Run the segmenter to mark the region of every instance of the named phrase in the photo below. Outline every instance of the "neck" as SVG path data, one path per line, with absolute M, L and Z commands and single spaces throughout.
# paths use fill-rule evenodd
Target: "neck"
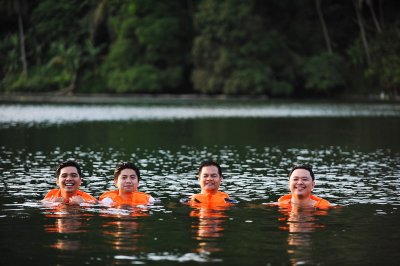
M 295 205 L 299 207 L 310 207 L 314 206 L 314 202 L 311 198 L 309 194 L 309 196 L 301 197 L 294 195 L 292 195 L 291 202 L 291 204 Z
M 218 190 L 203 190 L 202 189 L 201 194 L 209 195 L 213 195 L 217 194 Z
M 70 198 L 77 195 L 77 191 L 76 190 L 72 192 L 68 192 L 64 190 L 61 190 L 61 194 L 62 196 L 65 200 L 69 200 L 69 198 Z

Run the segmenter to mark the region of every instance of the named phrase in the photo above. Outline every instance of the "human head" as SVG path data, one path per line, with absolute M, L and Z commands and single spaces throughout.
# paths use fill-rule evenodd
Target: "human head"
M 308 165 L 296 165 L 292 167 L 291 171 L 290 171 L 288 176 L 290 180 L 290 177 L 295 170 L 298 169 L 302 169 L 307 170 L 310 174 L 311 177 L 314 182 L 315 178 L 312 168 L 312 166 Z
M 138 191 L 139 182 L 140 178 L 140 173 L 138 167 L 136 167 L 133 163 L 129 162 L 125 162 L 120 164 L 115 168 L 114 175 L 114 182 L 119 191 L 120 196 L 121 195 L 128 194 Z
M 132 163 L 130 162 L 124 162 L 117 165 L 114 171 L 114 180 L 117 180 L 119 175 L 120 175 L 121 171 L 125 169 L 130 169 L 134 170 L 137 176 L 139 181 L 140 181 L 140 172 L 138 167 Z
M 289 174 L 289 188 L 294 199 L 305 199 L 310 197 L 313 189 L 315 185 L 314 174 L 311 167 L 307 165 L 300 165 L 293 167 Z
M 60 164 L 56 169 L 56 183 L 59 187 L 63 194 L 65 193 L 68 195 L 75 195 L 78 189 L 82 182 L 81 176 L 82 176 L 81 168 L 77 162 L 70 160 Z
M 76 168 L 80 178 L 81 176 L 82 178 L 82 173 L 80 165 L 75 161 L 71 160 L 70 160 L 63 162 L 58 165 L 56 169 L 55 174 L 56 178 L 58 178 L 62 169 L 66 167 L 74 167 Z
M 200 166 L 198 170 L 198 178 L 204 166 L 205 167 L 210 166 L 214 166 L 218 169 L 218 173 L 222 178 L 222 171 L 220 166 L 217 162 L 210 160 L 206 161 L 203 161 Z
M 222 179 L 222 173 L 221 168 L 218 163 L 217 163 L 213 161 L 204 161 L 199 168 L 198 174 L 198 178 L 199 184 L 201 188 L 201 193 L 206 194 L 214 194 L 218 192 Z

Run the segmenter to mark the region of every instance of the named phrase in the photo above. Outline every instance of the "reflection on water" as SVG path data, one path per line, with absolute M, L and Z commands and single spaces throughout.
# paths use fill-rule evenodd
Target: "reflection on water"
M 50 246 L 54 248 L 60 250 L 66 250 L 71 251 L 80 249 L 82 244 L 79 238 L 74 238 L 78 234 L 87 232 L 87 221 L 93 216 L 87 213 L 83 213 L 81 207 L 77 206 L 61 204 L 56 207 L 45 211 L 44 214 L 47 219 L 47 221 L 51 221 L 50 224 L 45 224 L 44 227 L 45 231 L 51 234 L 57 233 L 56 242 Z
M 143 236 L 139 232 L 140 223 L 135 221 L 127 220 L 116 220 L 118 221 L 113 220 L 105 223 L 102 226 L 105 239 L 105 243 L 112 248 L 116 250 L 127 251 L 131 251 L 133 252 L 139 250 L 138 243 L 139 239 Z
M 48 233 L 52 234 L 57 233 L 56 242 L 50 246 L 59 250 L 77 250 L 82 248 L 82 244 L 79 238 L 80 235 L 85 234 L 92 229 L 89 225 L 91 220 L 94 216 L 106 219 L 101 226 L 104 237 L 104 243 L 109 247 L 119 251 L 135 251 L 139 249 L 137 243 L 142 235 L 139 230 L 140 226 L 140 222 L 134 217 L 149 217 L 149 212 L 148 208 L 125 206 L 117 208 L 106 208 L 101 205 L 95 205 L 87 204 L 83 206 L 60 204 L 53 207 L 46 206 L 42 207 L 47 221 L 44 226 L 44 230 Z M 160 207 L 155 207 L 154 210 L 160 210 Z
M 225 105 L 220 103 L 212 106 L 132 106 L 89 105 L 77 105 L 73 106 L 69 105 L 0 105 L 0 123 L 11 123 L 34 124 L 38 123 L 59 124 L 71 122 L 92 121 L 156 120 L 194 119 L 203 118 L 231 118 L 233 117 L 250 118 L 305 117 L 361 117 L 400 116 L 400 106 L 391 104 L 327 104 L 272 103 L 261 105 Z
M 287 240 L 288 248 L 287 252 L 289 254 L 291 265 L 315 264 L 311 255 L 313 250 L 312 239 L 312 233 L 319 229 L 326 227 L 318 222 L 318 216 L 323 216 L 328 215 L 328 210 L 319 210 L 312 208 L 303 208 L 293 207 L 289 209 L 281 209 L 279 210 L 284 216 L 279 220 L 285 223 L 280 229 L 285 230 L 289 232 Z
M 192 225 L 192 228 L 194 233 L 194 237 L 198 242 L 198 248 L 194 251 L 201 253 L 208 253 L 220 251 L 222 249 L 216 246 L 215 242 L 218 238 L 222 236 L 223 227 L 225 222 L 228 217 L 224 211 L 228 208 L 221 208 L 213 209 L 201 207 L 195 209 L 190 212 L 190 216 L 198 218 Z
M 103 265 L 161 263 L 165 264 L 222 262 L 227 265 L 348 264 L 354 265 L 375 264 L 395 265 L 400 258 L 397 248 L 400 243 L 399 221 L 400 217 L 400 124 L 399 105 L 381 105 L 277 104 L 261 105 L 235 108 L 226 104 L 215 109 L 208 106 L 181 106 L 177 108 L 167 107 L 63 106 L 4 105 L 0 108 L 0 250 L 7 255 L 0 258 L 0 265 L 99 264 Z M 96 197 L 114 188 L 112 171 L 117 163 L 128 160 L 138 163 L 141 173 L 140 190 L 160 199 L 161 203 L 144 209 L 108 208 L 99 205 L 60 209 L 50 209 L 38 203 L 47 191 L 55 187 L 54 166 L 67 159 L 77 159 L 83 166 L 83 190 Z M 288 193 L 287 174 L 292 165 L 298 163 L 312 164 L 316 174 L 315 194 L 343 207 L 338 211 L 328 211 L 326 215 L 318 212 L 297 212 L 281 213 L 278 209 L 266 208 L 261 203 L 275 202 L 281 195 Z M 192 209 L 179 204 L 179 200 L 197 192 L 196 167 L 202 159 L 216 159 L 223 168 L 224 178 L 220 189 L 241 202 L 228 210 L 210 210 Z
M 116 251 L 133 252 L 140 250 L 138 243 L 140 239 L 143 235 L 141 227 L 142 227 L 141 220 L 135 219 L 138 217 L 149 217 L 149 210 L 145 207 L 124 206 L 120 206 L 117 208 L 102 208 L 98 211 L 102 217 L 106 218 L 105 223 L 101 225 L 104 236 L 105 244 Z M 94 209 L 95 213 L 96 209 Z

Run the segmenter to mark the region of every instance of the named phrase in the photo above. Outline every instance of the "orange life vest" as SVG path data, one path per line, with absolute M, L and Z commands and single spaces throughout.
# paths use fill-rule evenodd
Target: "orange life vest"
M 218 191 L 216 194 L 195 194 L 191 197 L 190 202 L 190 206 L 195 207 L 211 207 L 209 208 L 216 207 L 220 207 L 232 205 L 227 201 L 229 199 L 229 195 L 226 193 Z
M 85 202 L 91 203 L 95 203 L 96 202 L 96 198 L 85 192 L 78 190 L 76 192 L 76 196 L 81 196 Z M 61 190 L 59 189 L 52 189 L 54 190 L 50 190 L 45 196 L 43 200 L 49 200 L 52 198 L 62 197 Z M 69 202 L 69 198 L 68 198 L 64 200 L 67 204 Z
M 100 201 L 106 198 L 108 198 L 112 199 L 114 205 L 135 205 L 146 204 L 150 203 L 151 196 L 143 192 L 134 192 L 132 193 L 130 198 L 129 199 L 125 199 L 121 198 L 119 194 L 119 190 L 116 190 L 112 191 L 108 191 L 102 194 L 99 198 Z
M 310 195 L 310 198 L 316 202 L 313 207 L 320 209 L 327 209 L 331 207 L 330 203 L 326 200 L 316 196 L 312 195 Z M 288 195 L 281 196 L 278 200 L 278 205 L 281 207 L 286 208 L 290 208 L 291 206 L 291 201 L 292 195 L 290 194 L 286 194 Z

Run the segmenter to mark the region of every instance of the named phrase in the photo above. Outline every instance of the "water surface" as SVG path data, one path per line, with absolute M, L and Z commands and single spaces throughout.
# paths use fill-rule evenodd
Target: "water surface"
M 245 265 L 348 264 L 396 264 L 400 256 L 397 247 L 400 242 L 400 231 L 398 225 L 400 202 L 400 114 L 398 104 L 321 104 L 283 103 L 244 105 L 224 104 L 220 106 L 211 103 L 198 105 L 146 105 L 134 106 L 92 105 L 2 105 L 0 109 L 0 225 L 2 258 L 1 264 L 146 264 L 207 263 Z M 54 168 L 59 162 L 68 159 L 78 159 L 83 166 L 84 182 L 82 189 L 97 197 L 106 190 L 113 189 L 112 170 L 117 162 L 132 160 L 140 166 L 143 178 L 139 189 L 160 199 L 162 203 L 145 208 L 125 209 L 109 209 L 99 206 L 52 208 L 42 206 L 39 202 L 47 191 L 55 187 Z M 290 213 L 262 204 L 276 201 L 278 197 L 288 192 L 286 175 L 291 166 L 297 163 L 313 164 L 316 174 L 316 194 L 342 207 L 334 210 Z M 200 191 L 195 176 L 201 159 L 216 159 L 222 164 L 224 176 L 221 189 L 240 201 L 238 205 L 225 210 L 196 210 L 180 204 L 179 199 Z

